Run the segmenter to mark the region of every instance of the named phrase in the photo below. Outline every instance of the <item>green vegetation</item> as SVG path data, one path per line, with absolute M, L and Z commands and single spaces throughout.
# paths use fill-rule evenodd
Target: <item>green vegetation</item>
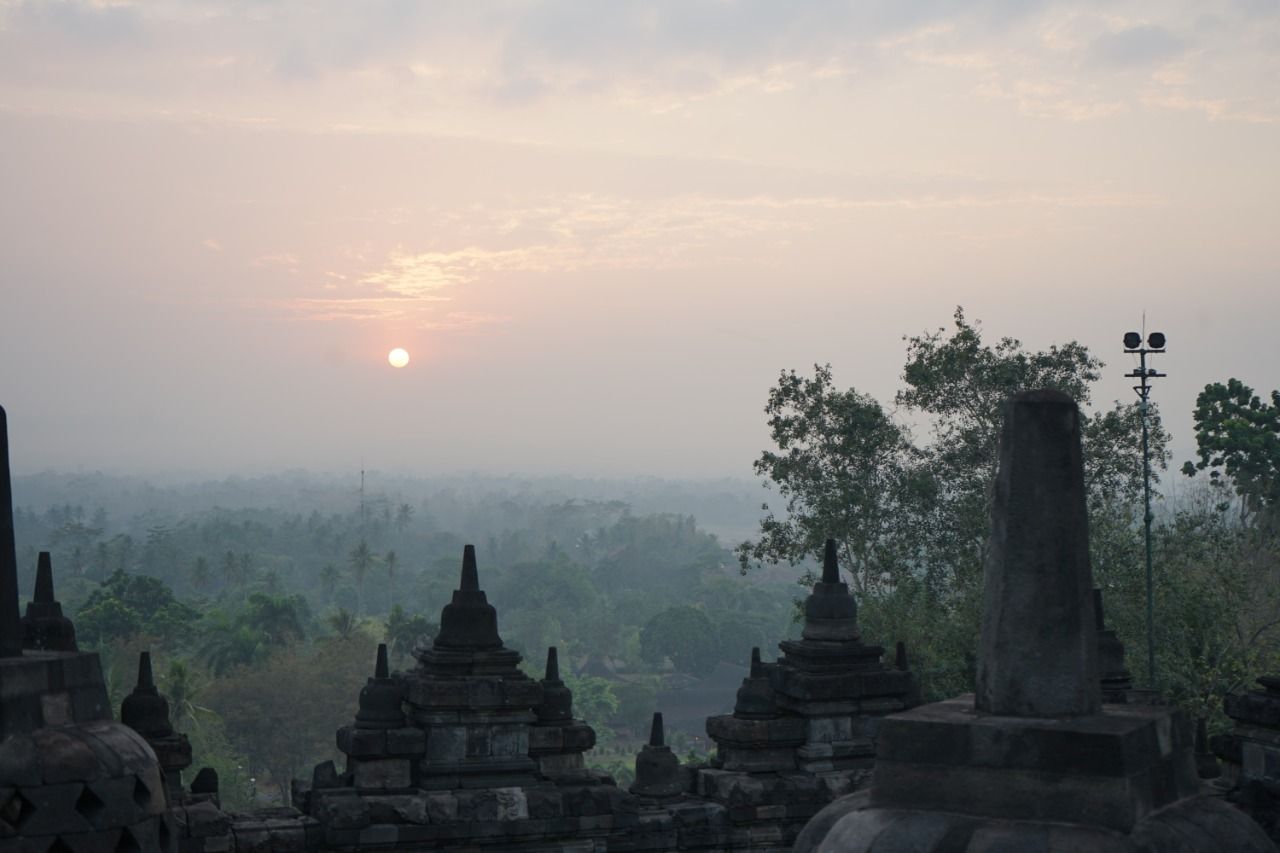
M 363 509 L 351 495 L 313 490 L 294 512 L 280 509 L 277 494 L 266 489 L 263 508 L 164 510 L 152 506 L 114 526 L 114 505 L 90 512 L 62 503 L 38 512 L 24 506 L 14 511 L 24 570 L 33 571 L 36 549 L 52 549 L 59 596 L 76 623 L 82 647 L 101 651 L 115 705 L 132 687 L 138 650 L 151 648 L 178 727 L 192 737 L 196 766 L 214 765 L 236 802 L 287 796 L 289 778 L 309 775 L 314 763 L 335 757 L 333 730 L 351 720 L 378 641 L 388 642 L 393 667 L 413 667 L 412 650 L 433 638 L 441 609 L 457 585 L 463 541 L 477 543 L 482 583 L 499 612 L 503 640 L 526 655 L 527 670 L 538 678 L 547 645 L 559 647 L 566 680 L 574 691 L 576 712 L 597 727 L 601 766 L 625 767 L 647 732 L 648 720 L 665 682 L 707 672 L 722 662 L 742 667 L 752 645 L 771 645 L 791 629 L 792 593 L 787 582 L 746 583 L 736 574 L 732 554 L 687 515 L 636 515 L 618 501 L 576 501 L 535 494 L 434 495 L 411 504 L 399 495 L 367 494 Z M 702 644 L 698 632 L 671 635 L 689 640 L 654 649 L 652 630 L 673 612 L 687 615 L 710 627 Z M 313 506 L 345 501 L 347 510 L 323 515 Z M 167 503 L 182 506 L 187 496 L 178 493 Z
M 196 764 L 216 767 L 231 807 L 288 794 L 288 780 L 334 754 L 333 730 L 351 719 L 378 641 L 388 642 L 393 667 L 413 667 L 412 651 L 435 636 L 439 612 L 456 586 L 463 543 L 477 544 L 482 585 L 499 611 L 502 636 L 538 678 L 547 645 L 556 645 L 578 714 L 596 727 L 599 741 L 591 760 L 625 782 L 662 691 L 707 676 L 725 663 L 742 668 L 753 645 L 768 650 L 793 631 L 798 591 L 790 582 L 798 566 L 807 585 L 826 536 L 836 537 L 867 638 L 887 645 L 903 638 L 927 699 L 972 689 L 990 489 L 995 470 L 1002 401 L 1011 391 L 1055 387 L 1082 401 L 1094 580 L 1104 591 L 1108 622 L 1127 644 L 1135 678 L 1145 684 L 1145 609 L 1137 405 L 1090 406 L 1090 389 L 1103 365 L 1077 342 L 1033 353 L 1011 338 L 990 345 L 958 309 L 953 327 L 907 339 L 902 388 L 889 409 L 867 394 L 837 386 L 831 366 L 816 366 L 811 377 L 784 370 L 764 409 L 774 443 L 754 465 L 784 501 L 759 520 L 758 535 L 731 552 L 684 513 L 637 513 L 617 499 L 572 499 L 516 481 L 495 489 L 440 482 L 432 490 L 395 480 L 358 498 L 348 484 L 301 476 L 163 490 L 102 476 L 25 478 L 17 494 L 90 494 L 103 505 L 91 511 L 62 499 L 14 509 L 26 590 L 30 590 L 38 549 L 53 551 L 59 597 L 76 623 L 81 645 L 100 651 L 113 705 L 131 688 L 139 649 L 150 648 L 177 726 L 192 738 Z M 1221 697 L 1280 665 L 1280 396 L 1266 403 L 1235 379 L 1206 387 L 1195 408 L 1198 461 L 1184 466 L 1193 488 L 1160 503 L 1156 519 L 1158 689 L 1220 728 Z M 699 505 L 730 529 L 753 509 L 728 487 L 697 493 L 639 484 L 628 499 Z M 1151 412 L 1155 472 L 1166 470 L 1168 436 Z M 672 730 L 672 746 L 692 754 L 707 748 L 702 738 Z M 929 440 L 918 441 L 907 423 L 923 424 Z M 599 496 L 598 483 L 568 484 Z
M 769 562 L 811 566 L 828 535 L 837 539 L 848 578 L 859 599 L 864 634 L 883 642 L 906 639 L 926 697 L 937 699 L 972 689 L 990 489 L 995 473 L 1003 399 L 1015 391 L 1050 387 L 1070 394 L 1081 403 L 1094 580 L 1103 589 L 1108 621 L 1129 647 L 1131 670 L 1145 684 L 1145 578 L 1142 554 L 1142 469 L 1139 442 L 1140 411 L 1136 402 L 1095 412 L 1088 403 L 1102 364 L 1077 342 L 1029 353 L 1013 338 L 989 345 L 958 308 L 952 328 L 907 339 L 907 357 L 892 415 L 871 396 L 836 386 L 831 366 L 816 366 L 812 378 L 784 370 L 765 407 L 776 450 L 764 451 L 754 467 L 785 499 L 785 514 L 766 510 L 757 538 L 736 549 L 743 572 Z M 1245 386 L 1233 379 L 1226 385 L 1208 385 L 1195 412 L 1200 462 L 1183 470 L 1211 469 L 1213 484 L 1234 487 L 1235 501 L 1214 502 L 1198 492 L 1163 506 L 1155 528 L 1158 688 L 1173 700 L 1221 725 L 1221 696 L 1280 664 L 1279 608 L 1280 542 L 1276 512 L 1280 464 L 1280 394 L 1266 406 Z M 1152 454 L 1156 475 L 1166 468 L 1168 438 L 1153 407 L 1150 413 Z M 902 417 L 927 419 L 931 440 L 917 444 Z

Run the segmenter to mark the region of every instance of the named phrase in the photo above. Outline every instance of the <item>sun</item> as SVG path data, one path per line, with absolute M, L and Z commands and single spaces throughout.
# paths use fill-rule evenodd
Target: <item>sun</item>
M 390 365 L 396 368 L 403 368 L 409 363 L 410 359 L 409 353 L 405 349 L 397 347 L 391 350 L 388 354 L 387 360 Z

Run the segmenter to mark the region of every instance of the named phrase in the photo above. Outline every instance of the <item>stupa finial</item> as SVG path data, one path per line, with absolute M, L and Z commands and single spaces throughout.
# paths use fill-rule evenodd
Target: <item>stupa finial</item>
M 463 562 L 459 590 L 466 592 L 474 592 L 479 590 L 478 571 L 474 545 L 467 544 L 464 548 Z
M 661 712 L 654 712 L 652 719 L 649 746 L 658 747 L 665 746 L 665 742 L 663 716 Z
M 35 603 L 50 604 L 55 601 L 50 551 L 40 551 L 38 557 L 37 573 L 33 599 Z
M 840 578 L 836 542 L 834 538 L 827 538 L 825 543 L 824 554 L 822 580 L 823 583 L 833 584 L 840 583 Z

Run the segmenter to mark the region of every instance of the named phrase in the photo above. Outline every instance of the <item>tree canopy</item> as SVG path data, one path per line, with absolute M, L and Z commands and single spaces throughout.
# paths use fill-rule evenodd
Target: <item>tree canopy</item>
M 1210 383 L 1198 395 L 1193 415 L 1197 445 L 1197 461 L 1184 463 L 1183 472 L 1189 475 L 1208 469 L 1212 482 L 1225 486 L 1228 480 L 1241 500 L 1241 509 L 1246 520 L 1280 505 L 1280 391 L 1271 391 L 1269 403 L 1265 402 L 1240 380 L 1233 378 L 1226 383 Z

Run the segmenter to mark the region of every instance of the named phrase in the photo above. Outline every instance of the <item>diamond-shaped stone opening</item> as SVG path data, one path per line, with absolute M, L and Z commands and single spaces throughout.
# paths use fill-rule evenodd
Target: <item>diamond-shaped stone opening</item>
M 148 786 L 139 778 L 136 780 L 133 795 L 134 801 L 140 808 L 144 809 L 148 808 L 151 802 L 152 794 Z
M 73 853 L 71 847 L 64 842 L 60 837 L 57 837 L 47 849 L 46 853 Z
M 0 807 L 0 823 L 12 833 L 19 832 L 35 810 L 34 805 L 24 797 L 20 791 L 14 791 L 8 799 Z
M 124 828 L 122 832 L 115 848 L 115 853 L 141 853 L 141 847 L 136 838 L 129 828 Z
M 106 807 L 104 803 L 89 786 L 85 786 L 77 800 L 75 806 L 76 810 L 96 828 L 100 818 Z

